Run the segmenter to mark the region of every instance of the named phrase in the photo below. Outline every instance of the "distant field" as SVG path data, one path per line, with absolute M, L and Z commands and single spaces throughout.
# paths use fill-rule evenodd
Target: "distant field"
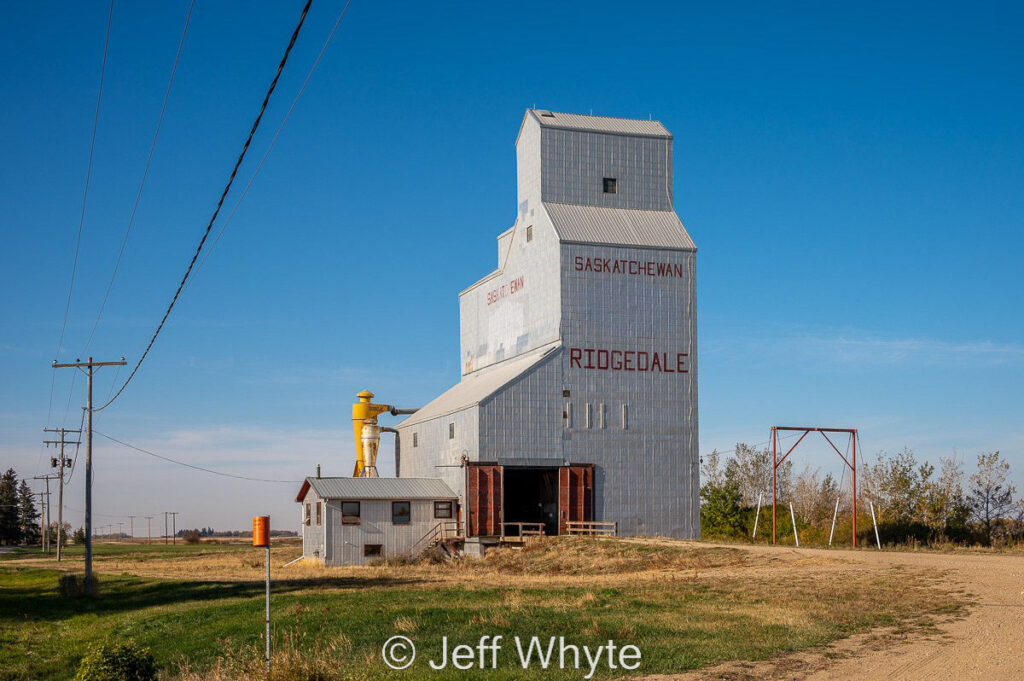
M 858 570 L 838 557 L 777 558 L 741 549 L 675 541 L 545 539 L 521 551 L 497 550 L 482 560 L 440 565 L 410 565 L 328 569 L 301 564 L 281 569 L 281 565 L 299 555 L 299 546 L 282 542 L 273 551 L 275 678 L 580 679 L 580 672 L 518 668 L 512 655 L 503 656 L 497 670 L 431 672 L 424 660 L 437 652 L 442 635 L 458 643 L 474 643 L 484 634 L 505 636 L 564 635 L 574 643 L 596 647 L 609 639 L 638 646 L 644 657 L 637 674 L 676 672 L 731 660 L 759 660 L 815 646 L 881 625 L 910 631 L 962 613 L 966 600 L 923 571 L 900 569 Z M 69 679 L 88 645 L 105 637 L 130 637 L 151 649 L 168 678 L 211 679 L 262 678 L 263 554 L 245 544 L 98 544 L 95 566 L 101 577 L 101 596 L 91 601 L 59 598 L 53 558 L 41 558 L 38 551 L 20 551 L 0 558 L 0 680 Z M 387 637 L 401 633 L 416 642 L 422 656 L 410 671 L 392 671 L 381 662 L 380 649 Z M 73 546 L 63 568 L 81 568 L 81 550 Z M 622 672 L 601 669 L 594 678 L 620 677 Z

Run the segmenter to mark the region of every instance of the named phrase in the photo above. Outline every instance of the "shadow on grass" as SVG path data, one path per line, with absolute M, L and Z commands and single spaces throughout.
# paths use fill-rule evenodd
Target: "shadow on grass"
M 263 598 L 265 586 L 260 582 L 225 582 L 157 580 L 126 576 L 100 575 L 99 596 L 64 598 L 57 591 L 59 571 L 22 568 L 0 571 L 0 621 L 57 621 L 85 613 L 102 615 L 176 604 L 210 602 L 227 599 Z M 280 595 L 319 589 L 348 590 L 387 586 L 406 586 L 421 583 L 420 579 L 377 577 L 371 578 L 341 577 L 272 580 L 272 594 Z

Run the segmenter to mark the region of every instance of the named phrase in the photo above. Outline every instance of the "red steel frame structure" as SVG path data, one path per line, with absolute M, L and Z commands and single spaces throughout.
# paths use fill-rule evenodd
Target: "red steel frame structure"
M 856 455 L 857 429 L 841 428 L 771 426 L 771 439 L 773 470 L 772 475 L 772 545 L 776 544 L 776 477 L 777 469 L 805 438 L 811 432 L 819 432 L 850 469 L 852 478 L 852 546 L 856 548 Z M 777 460 L 778 444 L 778 431 L 790 431 L 803 432 L 798 440 L 786 453 L 781 459 Z M 844 433 L 850 435 L 852 448 L 852 461 L 847 459 L 827 435 L 831 433 Z

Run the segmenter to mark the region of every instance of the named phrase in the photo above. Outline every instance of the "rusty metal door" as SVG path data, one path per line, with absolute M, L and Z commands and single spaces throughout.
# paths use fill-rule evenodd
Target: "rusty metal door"
M 593 522 L 594 468 L 593 464 L 576 464 L 559 468 L 559 534 L 565 534 L 567 530 L 566 522 Z
M 497 536 L 501 534 L 501 524 L 503 520 L 503 474 L 502 466 L 490 464 L 468 464 L 467 468 L 468 536 Z

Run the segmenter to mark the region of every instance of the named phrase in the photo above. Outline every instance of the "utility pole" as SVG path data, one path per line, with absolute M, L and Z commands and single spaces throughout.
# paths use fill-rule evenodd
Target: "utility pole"
M 130 538 L 134 540 L 134 520 L 135 516 L 131 515 L 127 517 L 131 518 L 130 519 Z
M 165 511 L 164 514 L 165 525 L 164 540 L 165 546 L 168 542 L 168 512 Z
M 119 541 L 123 536 L 123 522 L 118 522 L 119 529 L 119 533 L 118 537 Z
M 41 541 L 41 549 L 45 554 L 46 548 L 46 542 L 44 529 L 45 517 L 45 492 L 41 491 L 36 493 L 40 498 L 40 519 Z
M 60 432 L 60 440 L 44 440 L 44 444 L 48 446 L 51 444 L 60 446 L 59 461 L 59 481 L 58 504 L 57 562 L 62 561 L 63 507 L 64 468 L 71 465 L 70 458 L 65 457 L 64 450 L 65 445 L 71 444 L 80 445 L 80 441 L 68 442 L 66 439 L 66 433 L 81 433 L 81 430 L 55 429 L 44 428 L 44 432 Z M 55 460 L 51 458 L 51 467 L 54 467 Z
M 85 535 L 86 539 L 85 556 L 85 575 L 84 590 L 86 594 L 91 595 L 93 591 L 92 584 L 93 579 L 92 574 L 92 465 L 93 405 L 92 401 L 93 391 L 93 376 L 96 369 L 105 366 L 125 366 L 126 362 L 123 357 L 119 361 L 105 362 L 95 362 L 91 356 L 85 363 L 76 359 L 76 362 L 59 364 L 54 360 L 52 368 L 67 368 L 72 367 L 80 370 L 84 368 L 87 376 L 86 432 L 85 509 Z
M 172 517 L 172 544 L 176 544 L 176 516 L 180 512 L 168 512 Z
M 147 523 L 147 544 L 151 544 L 152 537 L 151 534 L 151 521 L 154 516 L 145 516 Z
M 41 521 L 45 521 L 45 530 L 42 537 L 43 547 L 44 552 L 49 553 L 49 530 L 51 522 L 50 507 L 50 498 L 49 481 L 56 476 L 47 475 L 45 476 L 36 476 L 32 479 L 44 480 L 46 485 L 45 498 L 45 504 L 41 513 Z M 43 493 L 40 493 L 42 499 Z

